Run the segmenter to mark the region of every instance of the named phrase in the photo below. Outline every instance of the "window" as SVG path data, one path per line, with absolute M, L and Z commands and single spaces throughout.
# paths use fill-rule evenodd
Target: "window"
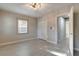
M 18 20 L 18 33 L 27 33 L 27 20 L 20 20 L 22 19 Z

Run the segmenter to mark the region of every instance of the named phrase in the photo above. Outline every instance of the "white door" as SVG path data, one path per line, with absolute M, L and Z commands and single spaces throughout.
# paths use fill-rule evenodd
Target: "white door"
M 69 14 L 69 43 L 70 55 L 73 56 L 73 7 L 72 7 Z
M 47 40 L 47 20 L 43 19 L 40 20 L 39 18 L 38 23 L 38 38 L 42 39 Z

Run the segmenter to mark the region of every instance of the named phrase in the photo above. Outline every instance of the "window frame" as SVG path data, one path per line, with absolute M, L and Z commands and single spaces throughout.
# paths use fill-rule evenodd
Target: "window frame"
M 17 21 L 16 25 L 17 23 L 17 33 L 20 34 L 28 34 L 29 32 L 29 27 L 28 23 L 29 23 L 28 19 L 18 18 Z M 19 27 L 18 29 L 19 25 L 18 27 L 18 21 L 21 20 L 27 21 L 27 33 L 25 32 L 26 33 L 21 33 L 18 31 Z

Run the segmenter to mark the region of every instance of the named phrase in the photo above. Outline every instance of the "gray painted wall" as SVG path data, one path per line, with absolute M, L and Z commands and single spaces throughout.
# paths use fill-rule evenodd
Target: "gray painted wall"
M 35 18 L 28 16 L 23 15 L 14 13 L 4 11 L 0 11 L 0 43 L 6 42 L 10 41 L 19 40 L 27 39 L 36 38 L 37 34 L 37 22 L 36 18 Z M 28 33 L 26 34 L 19 34 L 17 31 L 18 27 L 17 26 L 17 22 L 18 18 L 19 18 L 23 19 L 28 20 L 28 27 L 29 25 L 28 29 Z
M 62 9 L 54 12 L 51 12 L 43 16 L 44 17 L 38 18 L 38 21 L 39 23 L 38 23 L 38 37 L 41 38 L 44 36 L 44 39 L 50 42 L 57 44 L 57 17 L 61 16 L 68 15 L 70 10 L 70 7 L 66 7 Z M 42 25 L 44 25 L 43 28 Z M 42 21 L 43 23 L 41 24 Z M 45 20 L 45 22 L 43 20 Z M 44 24 L 46 24 L 45 26 Z M 46 33 L 45 31 L 47 31 Z M 41 33 L 43 33 L 42 35 Z M 48 22 L 46 23 L 46 22 Z M 39 30 L 39 29 L 41 29 Z M 39 36 L 39 35 L 41 35 Z M 46 28 L 46 29 L 45 28 Z M 51 29 L 52 28 L 52 29 Z M 47 29 L 47 30 L 46 30 Z M 41 30 L 42 30 L 42 31 Z

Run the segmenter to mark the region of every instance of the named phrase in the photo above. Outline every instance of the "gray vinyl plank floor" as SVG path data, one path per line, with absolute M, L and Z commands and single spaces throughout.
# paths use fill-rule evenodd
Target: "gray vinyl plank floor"
M 33 39 L 35 40 L 30 40 L 23 42 L 9 45 L 1 46 L 0 49 L 0 56 L 56 56 L 56 55 L 49 52 L 48 51 L 48 50 L 52 51 L 58 49 L 56 46 L 56 45 L 50 43 L 43 40 L 37 39 Z M 61 50 L 62 52 L 62 48 L 57 51 L 60 51 Z

